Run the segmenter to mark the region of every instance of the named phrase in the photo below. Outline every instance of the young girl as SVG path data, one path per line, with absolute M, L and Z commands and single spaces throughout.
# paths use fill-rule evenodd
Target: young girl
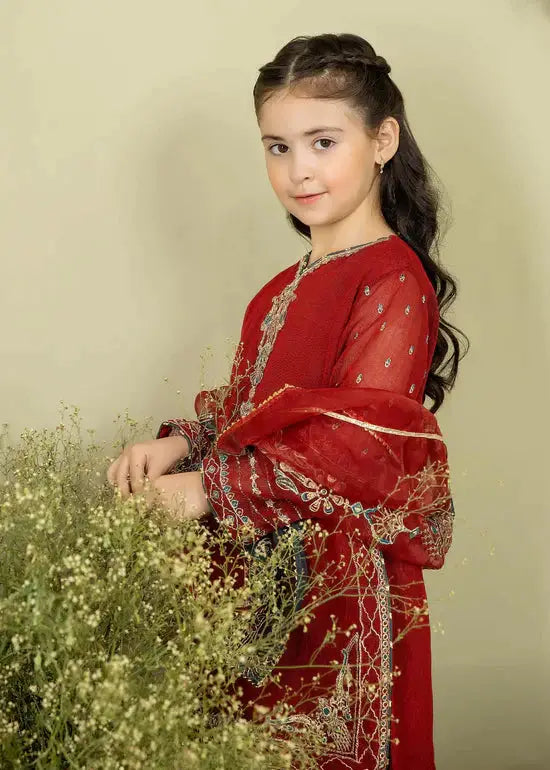
M 295 230 L 311 241 L 311 251 L 272 278 L 247 305 L 229 386 L 200 392 L 195 399 L 196 420 L 175 419 L 164 422 L 146 451 L 125 452 L 109 470 L 124 494 L 141 491 L 145 472 L 170 506 L 174 491 L 186 494 L 186 517 L 212 516 L 213 526 L 224 526 L 235 535 L 244 531 L 249 542 L 276 541 L 281 532 L 313 518 L 324 532 L 317 543 L 325 567 L 332 564 L 348 590 L 317 610 L 306 635 L 301 628 L 292 633 L 279 660 L 242 672 L 247 714 L 252 715 L 254 705 L 273 705 L 286 689 L 286 702 L 300 704 L 285 725 L 309 730 L 327 745 L 319 766 L 325 770 L 348 769 L 429 770 L 434 767 L 430 635 L 422 568 L 440 568 L 450 545 L 454 511 L 449 490 L 446 447 L 434 415 L 456 378 L 460 350 L 452 326 L 440 319 L 440 310 L 456 295 L 456 283 L 431 256 L 438 231 L 438 198 L 428 178 L 427 165 L 408 127 L 402 94 L 389 76 L 390 66 L 363 38 L 350 34 L 326 34 L 293 39 L 262 69 L 254 88 L 254 103 L 270 181 Z M 296 554 L 296 574 L 312 574 L 317 562 L 305 541 Z M 332 616 L 343 633 L 310 662 L 332 625 Z M 264 686 L 269 672 L 279 673 L 279 686 Z M 342 663 L 338 671 L 326 665 L 336 658 Z M 423 405 L 427 395 L 434 401 L 430 411 Z M 305 684 L 309 699 L 299 701 Z M 451 364 L 450 375 L 438 370 Z

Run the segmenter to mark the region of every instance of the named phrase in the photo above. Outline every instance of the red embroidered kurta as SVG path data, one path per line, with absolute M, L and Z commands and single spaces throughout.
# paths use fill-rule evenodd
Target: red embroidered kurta
M 430 635 L 422 568 L 441 568 L 451 541 L 454 512 L 449 488 L 446 447 L 434 415 L 423 404 L 425 386 L 437 337 L 439 314 L 435 292 L 417 255 L 400 236 L 391 235 L 350 252 L 338 252 L 308 264 L 307 256 L 279 273 L 259 291 L 247 307 L 229 385 L 197 394 L 194 405 L 198 420 L 173 419 L 161 424 L 157 437 L 178 433 L 188 438 L 191 454 L 173 468 L 173 472 L 200 469 L 216 521 L 236 533 L 245 526 L 254 528 L 248 542 L 276 542 L 276 535 L 306 519 L 316 519 L 327 534 L 296 552 L 297 580 L 322 567 L 349 589 L 316 610 L 306 635 L 301 628 L 292 633 L 279 660 L 244 670 L 242 682 L 247 700 L 269 706 L 281 699 L 282 687 L 296 712 L 281 723 L 281 729 L 308 729 L 324 742 L 327 751 L 318 761 L 323 770 L 388 768 L 395 770 L 429 770 L 434 769 Z M 311 661 L 332 625 L 333 614 L 343 632 Z M 280 674 L 280 688 L 265 682 L 269 671 Z M 336 659 L 342 661 L 338 671 L 325 665 Z M 308 686 L 306 702 L 297 695 Z M 414 628 L 395 641 L 413 621 Z M 313 558 L 319 548 L 322 564 Z

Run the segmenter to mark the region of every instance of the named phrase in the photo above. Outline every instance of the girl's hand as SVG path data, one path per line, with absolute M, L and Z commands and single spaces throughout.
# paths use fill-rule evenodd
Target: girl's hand
M 203 488 L 200 471 L 164 475 L 147 485 L 143 494 L 150 503 L 159 502 L 168 510 L 173 512 L 177 518 L 183 520 L 198 519 L 210 513 L 210 505 Z
M 143 491 L 145 479 L 148 478 L 152 483 L 168 471 L 179 459 L 187 456 L 189 451 L 188 443 L 185 437 L 176 435 L 129 445 L 110 466 L 107 471 L 107 479 L 110 484 L 119 488 L 123 497 L 127 497 L 131 493 L 138 493 Z

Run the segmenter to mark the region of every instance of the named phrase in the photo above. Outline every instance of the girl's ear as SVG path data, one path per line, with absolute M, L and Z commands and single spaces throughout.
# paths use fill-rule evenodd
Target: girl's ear
M 399 144 L 399 136 L 400 130 L 398 122 L 392 117 L 388 117 L 380 125 L 376 141 L 377 143 L 377 152 L 379 157 L 383 158 L 385 164 L 396 154 Z

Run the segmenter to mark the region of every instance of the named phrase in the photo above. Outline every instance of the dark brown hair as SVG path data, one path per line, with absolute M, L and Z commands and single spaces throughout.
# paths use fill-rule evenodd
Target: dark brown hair
M 383 57 L 377 56 L 372 46 L 363 38 L 353 34 L 343 33 L 296 37 L 287 43 L 270 62 L 262 66 L 253 90 L 254 106 L 257 119 L 264 103 L 276 92 L 282 90 L 295 90 L 308 97 L 346 100 L 350 107 L 362 117 L 368 134 L 373 138 L 384 119 L 391 116 L 399 123 L 399 148 L 393 157 L 385 163 L 383 173 L 380 177 L 380 201 L 382 213 L 387 223 L 418 255 L 435 290 L 440 311 L 440 324 L 431 367 L 424 392 L 434 401 L 430 411 L 435 413 L 455 383 L 459 362 L 469 350 L 469 340 L 462 332 L 441 317 L 443 312 L 455 299 L 457 292 L 456 280 L 439 263 L 440 222 L 442 206 L 436 176 L 421 152 L 409 127 L 402 94 L 389 75 L 391 68 Z M 289 212 L 287 218 L 294 229 L 307 239 L 311 239 L 310 228 Z M 466 340 L 467 346 L 462 356 L 454 330 Z M 451 346 L 451 355 L 445 360 Z

